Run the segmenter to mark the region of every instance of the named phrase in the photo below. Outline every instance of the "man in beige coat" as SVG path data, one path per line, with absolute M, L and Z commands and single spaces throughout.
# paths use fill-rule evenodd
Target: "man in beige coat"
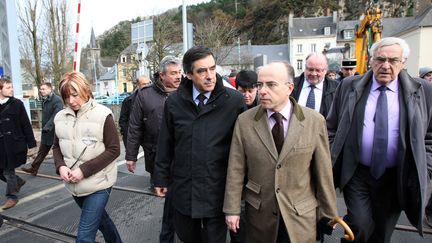
M 230 230 L 235 231 L 239 228 L 240 212 L 240 206 L 242 194 L 246 202 L 246 242 L 250 243 L 261 242 L 265 243 L 282 242 L 316 242 L 316 226 L 320 220 L 335 218 L 337 214 L 335 193 L 333 181 L 330 154 L 325 120 L 319 113 L 308 108 L 302 107 L 289 97 L 293 89 L 294 70 L 288 62 L 274 62 L 263 67 L 258 74 L 258 87 L 261 104 L 241 114 L 236 123 L 231 146 L 223 212 L 226 214 L 226 222 Z

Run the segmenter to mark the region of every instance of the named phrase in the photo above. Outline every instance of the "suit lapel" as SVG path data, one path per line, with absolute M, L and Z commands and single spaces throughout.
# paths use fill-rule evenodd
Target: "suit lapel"
M 275 146 L 271 132 L 269 127 L 265 109 L 261 107 L 260 107 L 257 112 L 255 116 L 254 130 L 255 130 L 259 138 L 276 162 L 278 158 L 278 153 Z
M 287 136 L 285 137 L 285 141 L 278 159 L 278 163 L 280 163 L 285 160 L 284 159 L 289 153 L 293 149 L 294 145 L 298 142 L 300 137 L 303 133 L 304 126 L 303 121 L 300 121 L 297 116 L 293 113 L 292 112 L 291 116 L 288 129 Z

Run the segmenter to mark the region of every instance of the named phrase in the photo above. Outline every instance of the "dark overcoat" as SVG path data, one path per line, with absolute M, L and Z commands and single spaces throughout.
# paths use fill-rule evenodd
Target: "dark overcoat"
M 158 142 L 158 148 L 155 165 L 154 184 L 158 187 L 169 187 L 172 192 L 172 205 L 180 212 L 193 218 L 217 217 L 223 215 L 222 210 L 229 153 L 232 134 L 235 122 L 239 114 L 247 109 L 242 95 L 236 90 L 224 87 L 221 77 L 218 76 L 216 85 L 208 101 L 200 112 L 192 97 L 192 81 L 184 78 L 178 90 L 173 92 L 166 100 Z
M 52 92 L 47 98 L 43 100 L 42 105 L 42 125 L 41 144 L 50 145 L 54 144 L 53 143 L 54 135 L 54 118 L 57 113 L 58 112 L 63 109 L 63 103 L 61 98 L 57 95 Z
M 30 121 L 22 101 L 11 96 L 6 103 L 0 106 L 0 169 L 14 169 L 26 163 L 28 148 L 36 147 L 36 142 Z
M 157 148 L 157 141 L 159 134 L 165 100 L 167 99 L 168 93 L 164 92 L 160 81 L 148 87 L 145 87 L 138 91 L 132 103 L 133 107 L 130 116 L 128 133 L 127 134 L 127 139 L 126 160 L 136 160 L 140 144 L 143 148 L 145 157 L 145 168 L 148 173 L 153 174 L 154 168 L 154 164 Z
M 422 222 L 425 204 L 427 197 L 428 173 L 432 167 L 432 84 L 425 80 L 410 77 L 406 71 L 402 70 L 398 77 L 402 97 L 400 105 L 401 110 L 399 144 L 397 172 L 397 188 L 399 203 L 406 214 L 411 224 L 417 228 L 422 235 Z M 372 80 L 372 70 L 363 75 L 350 77 L 341 82 L 335 94 L 335 98 L 327 119 L 327 126 L 329 135 L 335 186 L 342 190 L 352 177 L 358 165 L 358 159 L 348 153 L 343 157 L 344 144 L 346 139 L 353 139 L 348 137 L 349 130 L 353 123 L 355 107 L 364 92 L 369 92 L 365 89 Z

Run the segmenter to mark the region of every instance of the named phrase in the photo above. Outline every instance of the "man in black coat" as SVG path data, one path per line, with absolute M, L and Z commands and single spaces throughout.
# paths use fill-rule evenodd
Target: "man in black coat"
M 328 63 L 327 59 L 323 54 L 311 53 L 306 57 L 305 71 L 300 76 L 295 78 L 294 83 L 294 90 L 291 95 L 300 105 L 308 107 L 321 113 L 325 117 L 326 117 L 332 103 L 335 91 L 338 85 L 337 81 L 327 78 L 326 75 L 328 67 Z
M 143 75 L 143 76 L 138 77 L 136 80 L 136 90 L 130 95 L 123 100 L 120 113 L 119 120 L 120 133 L 121 133 L 123 141 L 125 148 L 127 147 L 127 137 L 129 124 L 129 120 L 132 109 L 133 104 L 138 92 L 143 88 L 146 87 L 150 86 L 152 84 L 151 80 L 147 77 Z
M 132 113 L 130 116 L 128 136 L 126 151 L 126 158 L 128 170 L 131 172 L 135 171 L 139 146 L 142 145 L 145 155 L 145 170 L 150 173 L 151 181 L 151 188 L 153 191 L 153 176 L 155 157 L 157 150 L 157 141 L 161 124 L 164 104 L 167 97 L 179 87 L 181 79 L 181 63 L 179 59 L 173 56 L 166 56 L 161 60 L 158 74 L 153 85 L 149 87 L 141 89 L 138 93 L 133 104 Z M 160 234 L 160 243 L 174 243 L 174 228 L 172 220 L 172 212 L 171 199 L 168 195 L 165 199 L 161 233 Z
M 39 167 L 44 160 L 51 148 L 53 143 L 54 135 L 54 118 L 57 113 L 58 112 L 63 109 L 63 103 L 61 98 L 53 92 L 53 89 L 51 83 L 42 83 L 40 86 L 40 91 L 42 98 L 42 126 L 41 143 L 36 157 L 32 163 L 30 168 L 22 168 L 22 170 L 35 176 L 37 175 Z
M 332 107 L 327 118 L 327 123 L 333 167 L 334 184 L 342 190 L 347 208 L 346 221 L 355 234 L 355 242 L 387 243 L 391 241 L 391 237 L 402 210 L 404 210 L 409 221 L 422 234 L 422 223 L 429 179 L 428 174 L 432 168 L 432 85 L 426 80 L 411 77 L 404 69 L 409 53 L 409 47 L 403 39 L 388 36 L 371 46 L 371 70 L 361 76 L 354 76 L 344 79 L 337 89 Z
M 28 148 L 36 147 L 36 142 L 30 121 L 22 101 L 13 97 L 13 89 L 12 82 L 10 79 L 2 78 L 0 80 L 0 165 L 1 175 L 0 179 L 7 183 L 6 190 L 6 201 L 2 207 L 4 209 L 8 209 L 13 207 L 17 204 L 18 200 L 17 194 L 22 186 L 25 184 L 25 181 L 15 174 L 15 169 L 25 163 L 26 163 Z
M 195 46 L 188 50 L 183 57 L 183 68 L 185 76 L 178 90 L 168 97 L 165 103 L 156 158 L 154 178 L 155 188 L 157 195 L 163 197 L 170 189 L 174 211 L 174 224 L 176 233 L 183 242 L 200 242 L 215 243 L 226 242 L 227 229 L 225 222 L 225 217 L 222 210 L 229 152 L 233 129 L 238 115 L 246 109 L 242 95 L 235 90 L 224 87 L 221 77 L 216 74 L 216 64 L 214 56 L 210 49 L 200 46 Z

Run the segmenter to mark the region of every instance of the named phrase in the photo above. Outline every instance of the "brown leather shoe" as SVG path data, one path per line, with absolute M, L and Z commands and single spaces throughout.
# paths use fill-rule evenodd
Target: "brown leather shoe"
M 27 181 L 23 180 L 22 181 L 17 183 L 16 191 L 19 192 L 21 188 L 26 182 Z
M 36 176 L 38 172 L 38 170 L 37 170 L 32 167 L 28 168 L 23 167 L 22 169 L 21 167 L 21 170 L 34 176 Z
M 2 207 L 2 209 L 5 209 L 3 210 L 9 209 L 13 207 L 18 203 L 18 199 L 13 199 L 9 198 Z

